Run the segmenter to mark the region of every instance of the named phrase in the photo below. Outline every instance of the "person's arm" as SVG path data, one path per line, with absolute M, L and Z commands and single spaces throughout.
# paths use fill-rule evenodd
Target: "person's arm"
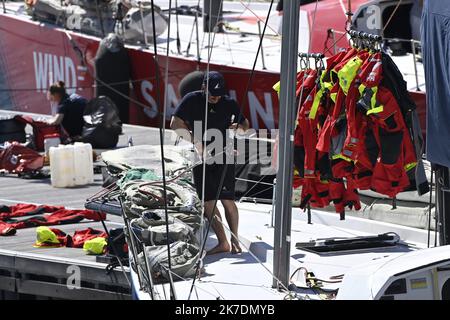
M 192 134 L 189 129 L 189 127 L 184 120 L 179 117 L 174 115 L 171 120 L 170 127 L 171 129 L 175 131 L 177 135 L 185 140 L 189 141 L 193 143 L 194 143 L 194 138 Z
M 64 116 L 65 115 L 61 113 L 57 113 L 54 118 L 50 119 L 48 122 L 49 125 L 60 125 L 62 123 Z
M 250 126 L 249 122 L 242 113 L 240 108 L 238 104 L 236 103 L 235 102 L 234 107 L 233 114 L 235 118 L 234 119 L 235 123 L 232 123 L 230 127 L 230 129 L 235 129 L 235 130 L 239 129 L 245 132 L 246 131 L 250 128 Z
M 233 123 L 230 127 L 230 129 L 241 130 L 244 132 L 248 130 L 250 127 L 249 121 L 246 119 L 245 119 L 241 122 L 243 123 Z
M 194 144 L 195 147 L 200 155 L 203 153 L 203 145 L 200 141 L 196 141 L 195 137 L 194 136 L 189 129 L 189 127 L 185 121 L 179 117 L 178 117 L 174 115 L 171 120 L 170 127 L 170 128 L 176 132 L 177 136 L 181 137 L 181 138 Z

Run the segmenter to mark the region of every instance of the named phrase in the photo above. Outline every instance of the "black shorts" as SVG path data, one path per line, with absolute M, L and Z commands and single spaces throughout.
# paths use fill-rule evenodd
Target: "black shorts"
M 205 172 L 205 201 L 210 201 L 216 199 L 219 186 L 223 172 L 226 168 L 226 171 L 222 186 L 219 195 L 218 200 L 235 200 L 235 164 L 212 164 L 206 165 Z M 194 167 L 193 172 L 194 181 L 197 193 L 200 199 L 202 199 L 203 165 L 203 164 Z

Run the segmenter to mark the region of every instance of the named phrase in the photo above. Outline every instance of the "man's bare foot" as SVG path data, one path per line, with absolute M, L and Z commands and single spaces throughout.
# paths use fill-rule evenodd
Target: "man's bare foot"
M 220 244 L 210 250 L 206 253 L 206 255 L 210 255 L 215 254 L 226 252 L 230 252 L 230 245 L 227 243 L 223 244 Z
M 240 246 L 238 241 L 232 241 L 231 244 L 231 253 L 233 254 L 242 253 L 242 250 Z

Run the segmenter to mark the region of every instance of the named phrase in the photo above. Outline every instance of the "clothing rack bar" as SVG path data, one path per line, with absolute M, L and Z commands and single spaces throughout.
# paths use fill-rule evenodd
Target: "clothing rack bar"
M 353 30 L 349 30 L 348 32 L 351 37 L 357 38 L 365 40 L 369 40 L 371 41 L 378 42 L 382 40 L 382 37 L 378 35 L 368 33 L 361 31 Z
M 325 57 L 326 56 L 322 53 L 300 53 L 297 55 L 301 58 L 309 58 L 320 59 L 324 59 Z

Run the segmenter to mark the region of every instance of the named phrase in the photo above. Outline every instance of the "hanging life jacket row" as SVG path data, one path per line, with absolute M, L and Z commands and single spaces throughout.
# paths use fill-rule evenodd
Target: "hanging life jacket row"
M 327 59 L 326 67 L 323 61 L 323 56 L 315 54 L 299 54 L 301 70 L 297 76 L 297 97 L 298 109 L 294 139 L 295 151 L 294 162 L 301 179 L 302 191 L 300 207 L 304 209 L 309 206 L 319 208 L 327 206 L 332 202 L 343 221 L 346 208 L 359 210 L 361 206 L 358 191 L 370 189 L 393 198 L 400 192 L 415 189 L 420 195 L 429 191 L 422 162 L 423 141 L 415 105 L 408 94 L 405 81 L 394 63 L 389 56 L 379 50 L 381 37 L 354 31 L 350 31 L 353 46 L 346 49 Z M 310 58 L 316 59 L 315 68 L 311 67 Z

